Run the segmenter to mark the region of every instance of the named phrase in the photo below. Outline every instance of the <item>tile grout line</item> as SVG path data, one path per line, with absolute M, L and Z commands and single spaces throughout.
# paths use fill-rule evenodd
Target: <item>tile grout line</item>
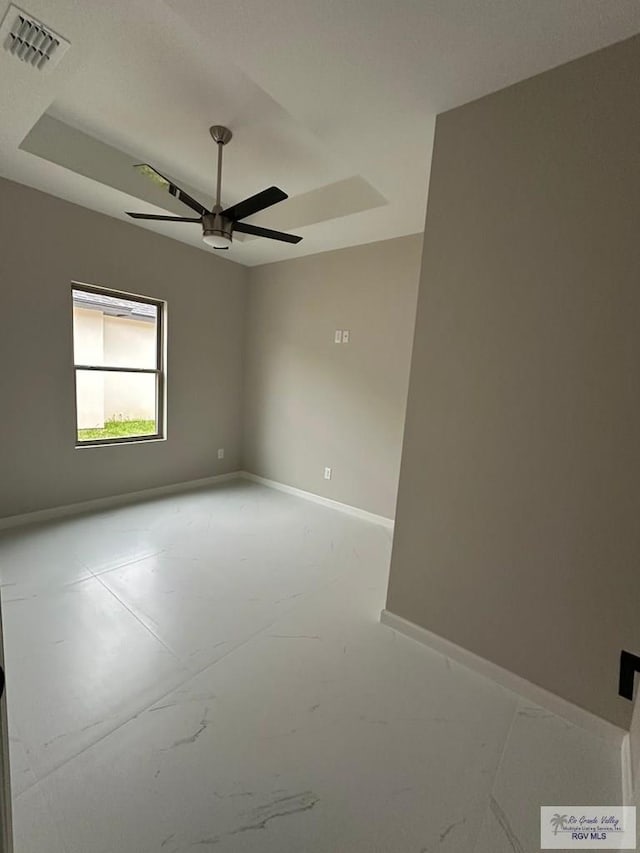
M 256 631 L 239 644 L 231 649 L 220 657 L 189 673 L 188 677 L 174 685 L 167 691 L 157 696 L 148 704 L 107 731 L 94 741 L 82 748 L 79 752 L 52 768 L 41 776 L 32 768 L 36 781 L 31 784 L 16 797 L 16 801 L 70 763 L 74 761 L 86 752 L 147 711 L 160 701 L 170 695 L 207 670 L 215 666 L 230 655 L 244 646 L 260 634 L 266 632 L 282 617 L 289 614 L 303 603 L 297 602 L 281 613 L 272 621 Z M 138 620 L 142 621 L 110 590 L 116 599 Z M 327 588 L 330 582 L 311 593 L 315 594 Z M 142 622 L 141 623 L 154 637 L 155 635 Z M 181 663 L 181 659 L 175 658 Z M 170 649 L 165 647 L 173 654 Z M 162 641 L 157 638 L 163 645 Z
M 251 635 L 244 641 L 231 649 L 221 657 L 207 664 L 200 669 L 190 672 L 188 677 L 174 685 L 167 691 L 155 697 L 151 702 L 104 733 L 94 741 L 84 747 L 77 753 L 48 771 L 39 778 L 35 770 L 33 772 L 37 780 L 29 786 L 17 796 L 16 800 L 58 771 L 113 734 L 144 713 L 150 710 L 153 706 L 179 689 L 206 670 L 214 666 L 229 655 L 242 647 L 260 633 L 273 625 L 275 621 Z
M 506 733 L 503 746 L 491 782 L 488 799 L 479 831 L 474 844 L 473 851 L 475 851 L 479 842 L 483 828 L 487 823 L 490 811 L 490 804 L 494 793 L 496 782 L 504 761 L 508 746 L 518 713 L 521 701 L 519 697 L 516 697 L 514 703 L 514 711 Z M 506 694 L 512 692 L 502 688 Z
M 83 564 L 93 577 L 97 577 L 122 568 L 127 567 L 164 553 L 168 549 L 164 548 L 157 551 L 154 551 L 144 555 L 136 557 L 133 559 L 128 559 L 124 562 L 118 562 L 117 564 L 109 566 L 110 567 L 97 570 L 92 569 L 90 565 L 86 563 Z
M 272 620 L 251 634 L 243 641 L 226 652 L 218 658 L 205 664 L 197 670 L 189 670 L 188 666 L 178 654 L 171 648 L 102 580 L 101 576 L 119 568 L 140 562 L 168 550 L 164 548 L 141 557 L 129 560 L 96 573 L 85 561 L 78 561 L 89 573 L 88 577 L 73 581 L 71 585 L 93 579 L 98 580 L 101 584 L 176 660 L 180 665 L 186 667 L 188 674 L 185 679 L 176 683 L 168 690 L 156 697 L 149 703 L 119 723 L 76 753 L 49 770 L 41 776 L 31 767 L 35 781 L 22 791 L 17 800 L 64 767 L 139 716 L 147 711 L 164 698 L 170 695 L 201 674 L 214 666 L 234 652 L 242 648 L 256 637 L 272 628 L 280 619 L 288 615 L 310 600 L 312 596 L 317 595 L 344 580 L 340 575 L 328 577 L 316 588 L 284 609 Z M 328 555 L 330 561 L 334 555 Z
M 180 664 L 184 664 L 177 652 L 165 643 L 143 620 L 133 609 L 129 606 L 103 581 L 99 575 L 92 575 L 102 586 L 106 590 L 129 612 L 144 629 L 162 645 L 164 649 L 170 653 Z

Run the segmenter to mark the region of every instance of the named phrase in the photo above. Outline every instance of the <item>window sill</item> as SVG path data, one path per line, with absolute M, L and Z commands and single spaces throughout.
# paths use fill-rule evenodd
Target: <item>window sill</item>
M 167 441 L 166 436 L 143 436 L 138 438 L 110 439 L 81 442 L 75 444 L 75 450 L 82 449 L 102 447 L 126 446 L 142 444 L 157 443 Z

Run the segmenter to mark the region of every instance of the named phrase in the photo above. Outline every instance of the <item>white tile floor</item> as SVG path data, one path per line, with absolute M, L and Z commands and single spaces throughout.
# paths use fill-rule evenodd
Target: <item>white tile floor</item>
M 524 853 L 538 850 L 539 804 L 620 803 L 619 757 L 608 745 L 378 623 L 385 596 L 391 538 L 388 530 L 303 500 L 240 481 L 219 487 L 13 532 L 0 537 L 0 563 L 10 719 L 16 853 L 171 853 L 214 850 L 221 853 Z

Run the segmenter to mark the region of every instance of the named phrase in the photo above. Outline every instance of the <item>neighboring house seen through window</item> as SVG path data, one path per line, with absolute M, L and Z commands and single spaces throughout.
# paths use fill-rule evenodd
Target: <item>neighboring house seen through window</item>
M 74 357 L 76 396 L 76 428 L 78 445 L 133 441 L 164 437 L 163 414 L 164 410 L 163 317 L 164 304 L 160 301 L 98 288 L 74 284 L 72 288 Z

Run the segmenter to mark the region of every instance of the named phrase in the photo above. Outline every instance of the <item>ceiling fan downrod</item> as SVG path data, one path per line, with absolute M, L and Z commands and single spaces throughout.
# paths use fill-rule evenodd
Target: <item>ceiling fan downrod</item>
M 203 240 L 214 248 L 220 250 L 228 249 L 232 241 L 233 224 L 222 215 L 221 192 L 223 147 L 232 139 L 232 132 L 224 126 L 215 125 L 210 128 L 210 133 L 217 145 L 218 152 L 216 197 L 212 212 L 203 217 Z
M 222 159 L 223 151 L 223 147 L 232 139 L 232 132 L 226 127 L 218 125 L 210 126 L 210 133 L 217 145 L 218 151 L 217 176 L 217 184 L 215 204 L 213 212 L 222 212 L 221 201 Z

